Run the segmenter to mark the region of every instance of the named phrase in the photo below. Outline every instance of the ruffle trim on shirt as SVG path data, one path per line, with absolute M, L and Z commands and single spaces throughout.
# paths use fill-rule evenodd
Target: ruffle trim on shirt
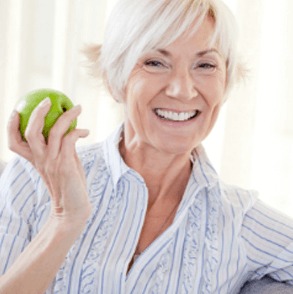
M 204 201 L 206 201 L 206 207 L 207 219 L 205 236 L 204 247 L 204 261 L 203 259 L 204 266 L 202 279 L 200 287 L 202 294 L 207 293 L 211 293 L 212 289 L 212 276 L 218 264 L 218 226 L 219 214 L 222 209 L 221 192 L 218 175 L 212 166 L 208 158 L 202 145 L 200 145 L 192 152 L 194 167 L 194 171 L 200 180 L 201 184 L 205 183 L 202 192 Z
M 219 209 L 219 203 L 215 199 L 217 191 L 217 186 L 207 189 L 207 208 L 208 216 L 206 228 L 206 233 L 204 245 L 205 247 L 205 256 L 204 265 L 205 267 L 203 275 L 203 280 L 202 293 L 212 293 L 212 286 L 211 282 L 212 280 L 212 276 L 215 270 L 218 265 L 218 231 Z
M 98 265 L 103 254 L 106 248 L 109 244 L 107 242 L 111 232 L 115 220 L 118 213 L 121 202 L 121 198 L 123 193 L 119 184 L 117 194 L 112 194 L 108 207 L 107 211 L 95 236 L 82 267 L 79 293 L 95 293 L 95 289 L 96 285 L 95 280 L 99 279 L 97 278 L 96 270 L 99 268 Z M 100 272 L 99 276 L 102 276 Z
M 166 275 L 171 266 L 171 256 L 174 250 L 174 241 L 170 242 L 170 243 L 164 251 L 165 251 L 162 255 L 159 261 L 156 269 L 156 273 L 154 278 L 154 282 L 152 286 L 150 288 L 147 293 L 158 294 L 159 294 L 163 293 L 164 287 L 164 283 L 167 283 L 166 276 Z
M 204 189 L 200 191 L 195 199 L 194 203 L 190 206 L 187 217 L 187 224 L 182 257 L 181 272 L 179 280 L 179 284 L 178 293 L 199 293 L 204 294 L 212 292 L 212 277 L 215 273 L 215 270 L 218 265 L 218 232 L 219 204 L 215 199 L 213 194 L 218 190 L 216 186 L 209 189 Z M 171 269 L 171 257 L 174 251 L 175 235 L 174 238 L 170 244 L 163 251 L 152 279 L 151 287 L 147 289 L 146 293 L 160 294 L 166 289 L 167 278 Z M 201 232 L 202 220 L 205 206 L 207 211 L 206 233 L 203 245 L 200 245 L 202 236 Z M 204 245 L 204 252 L 203 269 L 198 267 L 199 249 Z M 203 273 L 200 285 L 194 282 L 199 272 Z M 204 201 L 206 201 L 206 205 L 202 205 Z
M 187 231 L 186 236 L 184 242 L 184 251 L 182 263 L 182 274 L 183 276 L 181 286 L 180 293 L 194 293 L 194 291 L 196 276 L 200 270 L 197 267 L 198 261 L 197 261 L 200 244 L 200 232 L 202 216 L 202 196 L 198 195 L 195 199 L 193 205 L 189 209 L 188 214 L 187 227 Z

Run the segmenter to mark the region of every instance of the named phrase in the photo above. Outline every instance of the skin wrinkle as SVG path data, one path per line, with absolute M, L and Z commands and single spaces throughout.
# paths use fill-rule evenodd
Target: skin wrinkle
M 169 53 L 168 57 L 158 52 L 149 52 L 140 58 L 132 71 L 128 81 L 123 100 L 125 112 L 125 137 L 121 144 L 120 152 L 126 164 L 138 172 L 145 180 L 149 193 L 149 201 L 148 212 L 152 208 L 166 205 L 171 208 L 183 194 L 191 172 L 190 159 L 190 153 L 193 148 L 201 143 L 204 138 L 209 134 L 215 123 L 222 105 L 226 101 L 224 96 L 226 85 L 226 63 L 221 52 L 217 54 L 217 48 L 208 49 L 208 41 L 214 30 L 214 20 L 210 17 L 206 17 L 202 25 L 191 39 L 181 37 L 165 48 L 159 48 Z M 155 108 L 186 110 L 201 110 L 200 114 L 192 124 L 178 129 L 167 128 L 161 124 L 153 112 Z M 156 67 L 144 64 L 148 60 L 158 61 L 168 66 Z M 202 68 L 197 65 L 203 63 L 215 64 L 216 68 Z

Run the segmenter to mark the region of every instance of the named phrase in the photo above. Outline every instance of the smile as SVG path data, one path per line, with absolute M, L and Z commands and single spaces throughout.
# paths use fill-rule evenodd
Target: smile
M 187 121 L 192 119 L 199 115 L 200 111 L 198 110 L 196 110 L 188 112 L 175 112 L 161 109 L 157 108 L 158 109 L 154 109 L 155 114 L 160 118 L 169 121 Z

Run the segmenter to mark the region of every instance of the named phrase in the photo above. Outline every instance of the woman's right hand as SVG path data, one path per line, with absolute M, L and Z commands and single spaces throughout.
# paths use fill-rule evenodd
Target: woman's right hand
M 91 207 L 88 195 L 85 174 L 82 166 L 76 152 L 75 145 L 76 141 L 80 138 L 88 137 L 89 131 L 82 129 L 74 129 L 68 134 L 64 136 L 68 129 L 72 121 L 74 121 L 81 112 L 81 107 L 77 106 L 61 115 L 50 131 L 47 145 L 42 132 L 44 125 L 44 119 L 51 107 L 51 103 L 50 99 L 46 99 L 36 107 L 31 116 L 26 130 L 25 135 L 27 142 L 23 141 L 22 137 L 19 130 L 19 113 L 14 111 L 9 121 L 8 128 L 9 149 L 30 161 L 39 173 L 47 187 L 51 197 L 51 210 L 50 219 L 69 226 L 69 228 L 75 228 L 79 225 L 83 228 L 91 212 Z

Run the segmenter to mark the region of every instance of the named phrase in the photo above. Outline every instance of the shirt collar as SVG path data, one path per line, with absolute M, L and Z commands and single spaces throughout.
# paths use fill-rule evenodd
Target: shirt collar
M 208 188 L 214 186 L 216 182 L 218 182 L 219 178 L 217 173 L 213 167 L 209 159 L 206 154 L 204 147 L 201 144 L 192 150 L 190 158 L 193 164 L 192 174 L 197 182 L 201 185 L 203 185 L 202 184 Z
M 222 203 L 222 198 L 220 186 L 220 182 L 219 177 L 216 171 L 212 165 L 208 157 L 202 144 L 201 144 L 192 150 L 191 159 L 193 166 L 191 177 L 202 187 L 207 189 L 208 196 L 213 198 L 211 201 L 216 200 L 221 208 L 223 208 Z
M 105 161 L 110 173 L 113 184 L 114 189 L 116 189 L 117 184 L 119 180 L 123 175 L 123 174 L 127 173 L 130 169 L 125 163 L 122 158 L 119 151 L 119 144 L 123 137 L 124 127 L 124 123 L 121 123 L 116 129 L 104 142 L 104 151 Z

